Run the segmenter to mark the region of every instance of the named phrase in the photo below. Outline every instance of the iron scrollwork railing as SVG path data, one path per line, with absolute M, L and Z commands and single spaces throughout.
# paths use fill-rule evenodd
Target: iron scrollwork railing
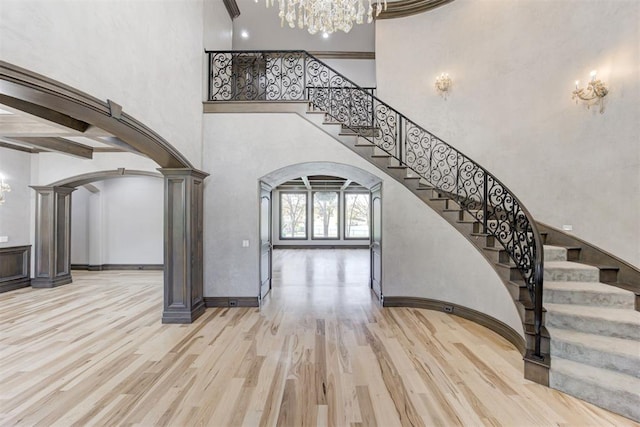
M 494 176 L 477 163 L 376 97 L 373 90 L 360 87 L 326 64 L 304 51 L 227 51 L 223 52 L 209 52 L 209 101 L 307 101 L 314 109 L 325 112 L 333 120 L 354 131 L 397 160 L 399 165 L 406 166 L 438 191 L 455 201 L 482 225 L 484 233 L 492 235 L 501 243 L 521 273 L 534 306 L 535 356 L 542 357 L 540 347 L 542 318 L 543 258 L 542 240 L 532 216 L 514 194 Z

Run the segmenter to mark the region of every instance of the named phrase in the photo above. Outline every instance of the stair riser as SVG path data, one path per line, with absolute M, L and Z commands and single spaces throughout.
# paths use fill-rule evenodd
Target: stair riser
M 519 286 L 515 283 L 510 281 L 507 286 L 507 288 L 513 300 L 518 301 L 529 301 L 528 289 L 523 286 Z
M 460 206 L 454 201 L 449 199 L 446 204 L 445 207 L 447 209 L 460 209 Z
M 547 312 L 546 321 L 547 326 L 562 329 L 566 329 L 575 330 L 581 332 L 640 341 L 640 329 L 637 325 L 620 321 L 614 321 L 589 317 L 578 316 L 550 311 Z
M 433 199 L 428 196 L 425 191 L 414 189 L 414 193 L 422 200 L 430 206 L 434 207 L 439 213 L 445 208 L 446 204 L 446 199 Z
M 410 178 L 404 177 L 403 180 L 404 185 L 411 190 L 413 190 L 417 189 L 420 185 L 419 178 Z
M 380 168 L 380 169 L 385 170 L 388 162 L 388 157 L 373 157 L 369 156 L 369 161 Z
M 469 212 L 464 210 L 458 209 L 456 210 L 448 210 L 444 212 L 444 215 L 448 218 L 452 220 L 459 221 L 476 221 L 476 218 Z
M 600 350 L 595 349 L 575 343 L 561 341 L 552 337 L 551 344 L 551 356 L 570 360 L 609 370 L 618 372 L 640 378 L 640 355 L 634 358 L 628 355 L 617 354 L 608 352 L 604 353 Z
M 483 236 L 477 235 L 479 236 L 471 236 L 479 247 L 492 247 L 490 248 L 496 247 L 496 244 L 495 237 L 491 235 Z
M 602 268 L 604 269 L 600 269 L 599 276 L 599 281 L 605 283 L 616 283 L 618 280 L 617 276 L 618 274 L 618 270 L 614 269 L 610 269 Z
M 484 249 L 485 254 L 492 262 L 501 263 L 509 263 L 511 260 L 508 254 L 505 250 L 501 250 L 497 251 L 492 248 L 490 249 Z
M 402 169 L 390 168 L 386 168 L 387 173 L 397 180 L 403 180 L 406 176 L 406 170 Z M 401 181 L 404 182 L 408 182 L 406 181 Z
M 544 248 L 544 261 L 567 261 L 567 250 L 560 248 Z
M 519 313 L 521 319 L 523 319 L 524 323 L 534 324 L 534 318 L 535 320 L 534 310 L 525 308 L 522 304 L 516 304 L 516 307 Z M 545 324 L 545 312 L 543 312 L 543 316 L 542 324 Z
M 568 304 L 625 309 L 634 309 L 634 304 L 633 295 L 608 294 L 604 293 L 580 291 L 569 291 L 550 289 L 544 289 L 544 303 Z
M 640 422 L 640 394 L 633 394 L 621 391 L 616 391 L 588 381 L 567 376 L 561 373 L 554 372 L 553 363 L 550 372 L 550 387 L 559 390 L 587 401 L 604 408 L 623 415 Z
M 541 353 L 546 354 L 548 355 L 550 351 L 550 339 L 547 337 L 542 336 L 541 339 L 540 343 Z M 531 334 L 526 334 L 525 337 L 526 344 L 527 348 L 532 349 L 535 347 L 535 335 Z
M 551 281 L 569 281 L 592 282 L 599 282 L 599 271 L 590 269 L 581 269 L 577 268 L 573 269 L 565 269 L 545 267 L 544 272 L 544 280 Z
M 508 281 L 521 281 L 523 280 L 522 276 L 520 272 L 517 268 L 497 265 L 493 268 L 495 268 L 501 278 Z

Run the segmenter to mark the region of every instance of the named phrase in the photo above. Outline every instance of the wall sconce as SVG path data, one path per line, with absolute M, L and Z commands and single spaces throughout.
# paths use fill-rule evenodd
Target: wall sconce
M 577 104 L 579 99 L 586 102 L 588 108 L 592 105 L 600 104 L 600 114 L 604 113 L 604 106 L 603 99 L 608 93 L 605 83 L 596 78 L 597 73 L 594 69 L 590 74 L 591 79 L 586 88 L 579 88 L 579 81 L 576 79 L 575 86 L 575 90 L 571 93 L 573 93 L 572 99 L 575 99 Z
M 5 200 L 5 198 L 4 193 L 12 191 L 9 185 L 4 182 L 4 176 L 0 175 L 0 205 L 4 204 Z
M 435 87 L 439 94 L 446 100 L 447 96 L 452 84 L 452 81 L 448 73 L 441 73 L 436 79 L 435 83 Z

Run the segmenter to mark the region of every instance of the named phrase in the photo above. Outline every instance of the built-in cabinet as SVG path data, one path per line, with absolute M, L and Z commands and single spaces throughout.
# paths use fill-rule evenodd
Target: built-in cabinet
M 0 248 L 0 293 L 30 286 L 31 245 L 26 246 L 20 246 Z

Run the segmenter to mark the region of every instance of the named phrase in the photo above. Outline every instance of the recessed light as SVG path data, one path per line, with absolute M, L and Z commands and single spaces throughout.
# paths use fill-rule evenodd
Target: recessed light
M 249 33 L 245 30 L 244 29 L 241 33 L 241 37 L 245 39 L 249 38 Z

